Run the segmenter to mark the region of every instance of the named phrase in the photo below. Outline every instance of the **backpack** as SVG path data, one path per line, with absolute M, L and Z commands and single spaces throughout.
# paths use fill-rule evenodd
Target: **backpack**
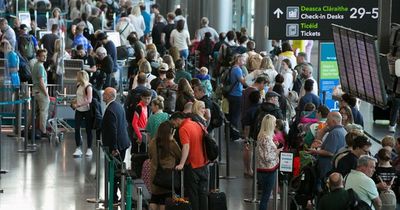
M 350 210 L 370 210 L 372 209 L 370 205 L 368 205 L 365 201 L 361 200 L 354 190 L 351 188 L 347 190 L 349 199 L 348 198 L 347 208 L 345 209 Z M 382 207 L 382 209 L 386 209 Z
M 172 86 L 166 86 L 162 85 L 162 87 L 158 88 L 158 94 L 162 96 L 164 99 L 164 112 L 171 114 L 175 112 L 177 96 L 177 86 L 176 84 Z
M 393 190 L 390 189 L 390 188 L 393 184 L 395 177 L 393 177 L 391 181 L 391 184 L 389 185 L 389 189 L 385 191 L 382 191 L 379 196 L 382 202 L 382 209 L 389 210 L 396 210 L 397 200 L 396 201 L 396 196 Z M 379 176 L 378 176 L 381 182 L 383 182 L 382 178 Z
M 217 88 L 220 89 L 216 91 L 218 96 L 218 98 L 222 98 L 222 96 L 227 97 L 237 83 L 238 81 L 232 84 L 231 81 L 231 72 L 232 68 L 227 68 L 222 72 L 221 77 L 221 86 Z
M 19 57 L 19 70 L 18 72 L 20 79 L 21 82 L 25 82 L 32 83 L 32 78 L 31 69 L 28 61 L 18 52 L 16 52 L 18 57 Z
M 221 65 L 226 67 L 231 66 L 231 61 L 232 63 L 235 54 L 237 54 L 237 46 L 232 46 L 225 42 L 225 45 L 221 46 L 223 49 L 222 48 L 222 53 L 223 57 L 222 58 Z
M 221 109 L 219 105 L 216 102 L 212 101 L 212 106 L 210 107 L 211 117 L 210 126 L 212 126 L 212 128 L 216 128 L 221 127 L 224 121 L 224 114 Z
M 90 116 L 92 127 L 92 129 L 100 129 L 101 127 L 103 117 L 100 100 L 101 102 L 101 100 L 99 92 L 94 88 L 92 86 L 92 100 L 90 104 Z M 92 85 L 88 85 L 85 89 L 85 93 L 87 96 L 87 88 Z
M 146 90 L 144 89 L 139 89 L 135 88 L 137 89 L 133 89 L 128 92 L 128 95 L 124 104 L 125 113 L 126 115 L 126 119 L 128 123 L 128 125 L 131 125 L 133 118 L 136 106 L 140 102 L 141 98 L 141 94 Z
M 206 155 L 206 157 L 209 161 L 213 161 L 217 159 L 219 153 L 219 149 L 215 139 L 214 139 L 212 135 L 209 134 L 204 126 L 199 122 L 197 122 L 202 129 L 203 131 L 203 148 Z
M 303 205 L 304 206 L 307 204 L 308 200 L 311 200 L 316 196 L 317 192 L 317 182 L 318 178 L 315 165 L 311 164 L 304 166 L 301 170 L 300 175 L 293 180 L 292 184 L 296 192 L 295 198 L 299 205 Z
M 31 35 L 24 35 L 26 34 L 19 36 L 19 42 L 18 44 L 21 55 L 27 59 L 28 60 L 30 60 L 34 58 L 36 53 L 34 44 Z

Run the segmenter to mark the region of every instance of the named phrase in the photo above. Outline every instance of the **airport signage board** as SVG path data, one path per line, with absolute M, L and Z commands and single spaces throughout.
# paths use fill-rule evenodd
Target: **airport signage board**
M 323 93 L 325 93 L 325 105 L 332 111 L 339 111 L 339 106 L 338 101 L 335 101 L 332 96 L 335 88 L 340 84 L 339 76 L 339 72 L 334 43 L 332 42 L 324 42 L 320 44 L 320 52 L 319 61 L 320 65 L 319 72 L 319 82 L 320 98 L 323 99 Z
M 364 32 L 373 35 L 377 35 L 379 11 L 378 6 L 378 0 L 358 0 L 356 1 L 342 0 L 329 1 L 325 0 L 284 0 L 276 1 L 270 0 L 269 11 L 269 39 L 288 40 L 333 40 L 332 29 L 331 23 L 340 25 Z

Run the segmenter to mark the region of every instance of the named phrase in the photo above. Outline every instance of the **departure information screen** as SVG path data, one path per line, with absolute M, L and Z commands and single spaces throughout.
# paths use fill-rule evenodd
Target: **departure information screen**
M 382 72 L 380 68 L 377 44 L 377 40 L 371 35 L 360 32 L 341 26 L 332 24 L 333 28 L 333 35 L 339 70 L 339 75 L 342 88 L 344 91 L 356 96 L 365 101 L 382 107 L 386 106 L 387 98 L 384 83 L 382 77 Z

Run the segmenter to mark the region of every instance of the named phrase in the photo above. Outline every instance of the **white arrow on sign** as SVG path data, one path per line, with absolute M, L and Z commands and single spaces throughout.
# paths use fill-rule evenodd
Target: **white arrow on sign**
M 281 17 L 279 16 L 283 14 L 283 11 L 279 8 L 278 8 L 272 13 L 277 16 L 278 19 Z

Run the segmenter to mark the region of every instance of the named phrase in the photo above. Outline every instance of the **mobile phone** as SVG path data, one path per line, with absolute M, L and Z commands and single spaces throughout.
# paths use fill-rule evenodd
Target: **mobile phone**
M 279 143 L 278 147 L 277 148 L 279 149 L 283 147 L 284 146 L 283 143 Z

